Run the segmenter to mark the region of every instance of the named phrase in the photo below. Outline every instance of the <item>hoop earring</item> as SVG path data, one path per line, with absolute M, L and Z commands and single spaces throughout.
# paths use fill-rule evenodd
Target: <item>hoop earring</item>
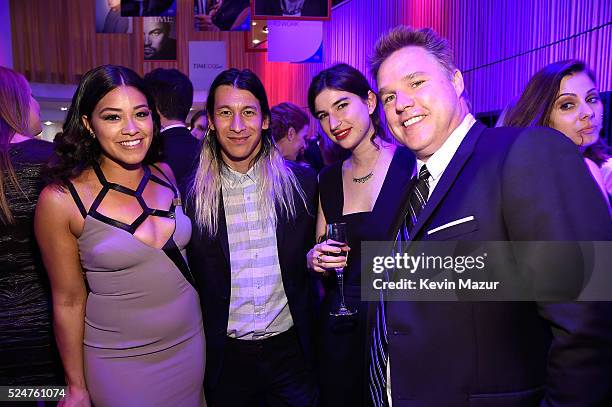
M 96 137 L 95 133 L 92 131 L 91 130 L 89 134 L 92 139 L 95 139 Z
M 584 141 L 583 139 L 583 135 L 581 133 L 580 135 L 580 142 L 579 146 L 582 146 Z

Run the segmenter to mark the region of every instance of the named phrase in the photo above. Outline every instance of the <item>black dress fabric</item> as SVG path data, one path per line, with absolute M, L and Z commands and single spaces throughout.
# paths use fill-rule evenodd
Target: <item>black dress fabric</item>
M 355 315 L 347 317 L 334 317 L 329 315 L 330 311 L 337 309 L 339 297 L 336 278 L 332 275 L 323 279 L 325 291 L 318 319 L 318 362 L 321 396 L 321 406 L 359 406 L 368 404 L 367 391 L 368 380 L 366 375 L 367 363 L 367 322 L 368 302 L 361 302 L 361 241 L 390 240 L 392 222 L 401 205 L 402 192 L 409 181 L 415 165 L 414 155 L 404 147 L 397 147 L 372 212 L 362 212 L 343 215 L 344 198 L 342 179 L 342 161 L 326 168 L 321 172 L 319 182 L 321 204 L 327 223 L 343 222 L 347 224 L 349 245 L 351 249 L 344 273 L 344 286 L 345 302 L 348 308 L 359 312 Z
M 16 221 L 14 225 L 0 225 L 0 385 L 58 385 L 63 383 L 63 374 L 59 357 L 54 342 L 51 320 L 51 295 L 47 276 L 42 264 L 34 236 L 33 225 L 34 212 L 38 197 L 43 186 L 40 175 L 42 167 L 52 153 L 53 147 L 51 143 L 35 139 L 11 145 L 9 150 L 10 158 L 23 193 L 19 191 L 10 183 L 5 183 L 5 193 Z

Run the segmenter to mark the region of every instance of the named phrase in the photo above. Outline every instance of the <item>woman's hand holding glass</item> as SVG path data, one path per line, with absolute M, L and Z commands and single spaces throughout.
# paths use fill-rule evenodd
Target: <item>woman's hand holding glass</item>
M 309 268 L 316 272 L 327 275 L 329 270 L 340 269 L 345 267 L 347 263 L 347 257 L 350 247 L 343 243 L 328 239 L 314 246 L 307 254 L 307 263 Z

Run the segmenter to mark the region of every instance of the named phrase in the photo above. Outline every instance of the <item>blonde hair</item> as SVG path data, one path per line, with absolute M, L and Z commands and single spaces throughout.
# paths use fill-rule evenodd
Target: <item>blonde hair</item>
M 26 79 L 20 74 L 8 68 L 0 67 L 0 220 L 4 224 L 14 224 L 14 218 L 11 210 L 9 206 L 5 191 L 9 183 L 13 185 L 17 190 L 22 191 L 11 162 L 9 153 L 10 141 L 16 133 L 23 134 L 27 133 L 29 123 L 30 103 L 30 89 Z
M 256 173 L 256 177 L 259 181 L 256 189 L 260 213 L 270 213 L 270 218 L 261 220 L 264 224 L 269 222 L 271 226 L 277 226 L 277 208 L 290 219 L 294 219 L 296 215 L 296 206 L 293 191 L 297 191 L 303 205 L 307 209 L 305 194 L 292 170 L 288 168 L 281 154 L 275 146 L 271 145 L 267 153 L 263 151 L 265 148 L 262 142 L 262 151 L 254 164 Z M 189 191 L 190 202 L 194 205 L 195 222 L 200 230 L 210 236 L 217 235 L 221 192 L 221 172 L 226 165 L 220 155 L 220 151 L 217 147 L 216 135 L 210 134 L 203 141 L 203 146 L 192 186 Z

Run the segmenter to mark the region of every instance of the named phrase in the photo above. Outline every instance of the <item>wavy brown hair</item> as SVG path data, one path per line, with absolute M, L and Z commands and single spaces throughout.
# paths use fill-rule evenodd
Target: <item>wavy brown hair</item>
M 507 113 L 503 125 L 513 127 L 541 126 L 550 127 L 550 118 L 563 78 L 579 73 L 584 73 L 596 84 L 596 77 L 594 73 L 583 61 L 572 59 L 549 64 L 534 74 L 527 84 L 522 94 L 514 106 Z M 600 138 L 597 142 L 583 151 L 583 156 L 590 159 L 600 167 L 609 157 L 605 143 Z

